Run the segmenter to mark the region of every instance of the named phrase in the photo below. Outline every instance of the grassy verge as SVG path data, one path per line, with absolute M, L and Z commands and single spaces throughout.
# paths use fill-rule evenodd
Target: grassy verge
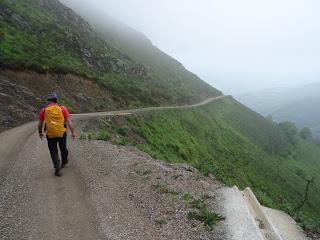
M 209 210 L 207 205 L 204 200 L 201 199 L 195 200 L 191 198 L 186 203 L 191 209 L 187 214 L 187 219 L 191 220 L 195 220 L 203 222 L 203 224 L 211 229 L 218 222 L 223 219 L 223 218 L 214 212 L 213 212 Z
M 265 119 L 231 99 L 222 99 L 205 106 L 187 110 L 168 110 L 118 118 L 110 121 L 110 125 L 105 127 L 116 134 L 126 138 L 128 142 L 156 158 L 172 163 L 188 163 L 197 168 L 205 174 L 212 174 L 228 186 L 237 185 L 241 188 L 248 186 L 252 188 L 260 202 L 266 206 L 283 210 L 293 216 L 304 228 L 319 232 L 320 205 L 320 148 L 311 142 L 295 136 L 293 140 L 286 136 L 286 132 L 277 125 Z M 201 218 L 196 213 L 190 213 L 190 218 Z M 308 191 L 306 200 L 307 182 L 312 179 Z

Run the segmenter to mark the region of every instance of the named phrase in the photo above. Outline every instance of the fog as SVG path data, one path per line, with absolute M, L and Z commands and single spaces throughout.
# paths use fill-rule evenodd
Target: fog
M 120 21 L 143 33 L 159 48 L 178 60 L 189 70 L 193 72 L 207 82 L 227 93 L 236 94 L 247 92 L 255 89 L 281 87 L 293 87 L 320 80 L 320 2 L 316 0 L 180 0 L 93 0 L 89 1 L 81 0 L 61 0 L 81 14 L 95 14 L 95 11 L 99 11 Z

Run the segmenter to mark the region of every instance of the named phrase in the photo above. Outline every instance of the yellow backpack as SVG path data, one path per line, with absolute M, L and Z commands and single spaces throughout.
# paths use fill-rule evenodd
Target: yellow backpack
M 60 107 L 61 106 L 56 105 L 52 105 L 47 107 L 44 112 L 45 123 L 46 129 L 46 134 L 48 138 L 53 138 L 62 137 L 66 131 L 65 125 L 65 121 L 64 116 Z

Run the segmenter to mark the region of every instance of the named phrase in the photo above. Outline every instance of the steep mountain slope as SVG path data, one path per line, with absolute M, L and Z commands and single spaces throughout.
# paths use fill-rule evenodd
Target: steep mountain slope
M 203 82 L 198 77 L 184 68 L 181 63 L 180 63 L 163 52 L 153 45 L 152 42 L 141 33 L 120 22 L 113 19 L 102 12 L 95 10 L 95 14 L 89 14 L 93 12 L 85 10 L 86 8 L 82 6 L 78 6 L 77 1 L 72 0 L 68 0 L 67 3 L 82 16 L 89 21 L 97 33 L 122 52 L 124 52 L 132 59 L 147 66 L 150 71 L 152 76 L 156 79 L 155 84 L 158 84 L 161 89 L 167 85 L 170 85 L 169 91 L 171 96 L 178 97 L 175 89 L 177 84 L 182 86 L 183 89 L 188 92 L 188 98 L 193 99 L 195 95 L 199 94 L 197 89 L 198 89 L 200 85 L 203 86 L 202 91 L 206 92 L 205 87 L 207 86 L 199 83 Z M 91 7 L 89 3 L 87 7 Z
M 201 107 L 191 109 L 167 110 L 109 119 L 102 119 L 95 124 L 88 125 L 88 129 L 83 133 L 83 137 L 93 138 L 97 136 L 101 139 L 110 139 L 119 144 L 131 144 L 150 154 L 154 158 L 164 160 L 171 163 L 189 163 L 206 174 L 212 174 L 220 180 L 230 186 L 237 185 L 243 188 L 249 186 L 253 189 L 262 204 L 274 208 L 282 209 L 294 216 L 305 228 L 319 231 L 320 203 L 320 159 L 320 147 L 299 137 L 299 135 L 288 137 L 285 131 L 278 125 L 269 121 L 231 98 L 224 98 Z M 308 200 L 304 202 L 307 180 L 312 180 L 308 194 Z M 91 129 L 91 126 L 99 126 L 99 129 Z
M 80 111 L 88 110 L 79 103 L 88 90 L 85 85 L 81 85 L 71 94 L 76 96 L 71 98 L 64 89 L 66 84 L 76 86 L 78 81 L 72 81 L 80 76 L 84 81 L 93 82 L 87 86 L 101 89 L 99 95 L 85 100 L 97 110 L 108 110 L 114 108 L 153 105 L 163 105 L 189 103 L 200 101 L 206 98 L 222 94 L 220 92 L 185 70 L 182 66 L 167 56 L 163 61 L 167 63 L 157 67 L 157 71 L 166 72 L 166 67 L 174 62 L 178 66 L 172 74 L 164 77 L 156 74 L 147 63 L 131 57 L 125 52 L 115 46 L 113 42 L 102 38 L 92 29 L 88 23 L 70 9 L 66 7 L 57 0 L 29 0 L 23 1 L 13 0 L 1 0 L 0 5 L 0 58 L 1 70 L 0 74 L 13 81 L 19 82 L 19 86 L 42 97 L 49 91 L 54 89 L 62 95 L 62 100 Z M 50 78 L 51 85 L 46 85 L 46 91 L 39 86 L 43 83 L 41 75 L 33 81 L 35 87 L 31 84 L 27 85 L 21 75 L 28 75 L 30 70 L 42 74 L 43 78 Z M 157 55 L 164 54 L 157 50 L 150 53 L 150 59 L 163 58 Z M 2 97 L 7 97 L 5 87 Z M 14 94 L 12 98 L 18 98 L 18 94 Z M 61 79 L 62 82 L 57 83 L 56 79 Z M 11 71 L 7 69 L 16 70 L 16 74 Z M 70 74 L 74 77 L 65 77 Z M 10 120 L 4 119 L 5 123 Z
M 316 137 L 320 137 L 320 115 L 317 107 L 320 103 L 320 83 L 314 83 L 302 87 L 289 89 L 285 88 L 281 89 L 270 89 L 246 94 L 238 97 L 238 100 L 265 116 L 271 115 L 275 121 L 279 122 L 282 121 L 290 121 L 296 123 L 299 128 L 308 127 L 310 128 Z

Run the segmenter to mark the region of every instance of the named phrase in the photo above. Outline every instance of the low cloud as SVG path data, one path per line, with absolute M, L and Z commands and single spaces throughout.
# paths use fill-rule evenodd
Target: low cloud
M 319 13 L 320 3 L 315 0 L 306 1 L 302 0 L 227 0 L 223 1 L 213 0 L 164 0 L 160 1 L 140 0 L 94 0 L 90 1 L 78 0 L 62 0 L 68 5 L 83 15 L 90 15 L 97 11 L 111 16 L 144 33 L 155 45 L 181 62 L 190 70 L 194 72 L 211 84 L 229 93 L 245 92 L 253 89 L 286 86 L 302 85 L 311 82 L 320 81 L 320 17 Z

